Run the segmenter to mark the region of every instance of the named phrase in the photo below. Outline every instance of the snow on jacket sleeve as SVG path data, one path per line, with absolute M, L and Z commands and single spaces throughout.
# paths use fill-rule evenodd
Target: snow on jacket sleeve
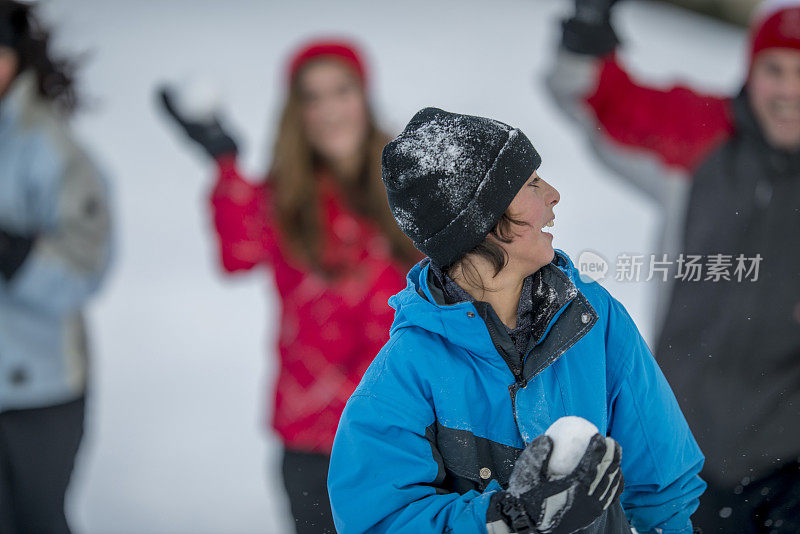
M 421 533 L 486 534 L 486 514 L 492 492 L 501 489 L 495 481 L 482 493 L 473 490 L 463 494 L 438 492 L 432 484 L 440 473 L 430 441 L 426 437 L 426 430 L 435 420 L 433 408 L 425 397 L 424 388 L 412 378 L 394 379 L 397 375 L 387 369 L 387 348 L 384 348 L 368 371 L 358 390 L 350 399 L 341 418 L 334 442 L 328 479 L 328 487 L 335 524 L 339 534 L 376 533 Z M 394 339 L 386 347 L 394 345 Z
M 660 203 L 667 203 L 674 187 L 666 178 L 676 174 L 685 180 L 714 148 L 733 131 L 730 99 L 700 94 L 688 88 L 679 86 L 668 89 L 646 87 L 634 81 L 617 61 L 614 53 L 602 58 L 577 54 L 561 49 L 554 65 L 546 80 L 548 89 L 558 105 L 586 131 L 597 154 L 604 163 L 628 180 L 630 184 Z
M 267 200 L 268 189 L 266 185 L 255 185 L 245 180 L 240 174 L 236 165 L 235 156 L 224 156 L 217 160 L 218 170 L 218 178 L 211 194 L 211 206 L 215 227 L 217 232 L 221 265 L 228 272 L 248 270 L 272 257 L 275 240 L 274 228 L 269 219 Z
M 698 507 L 698 499 L 707 485 L 698 476 L 703 464 L 704 458 L 692 434 L 670 387 L 634 323 L 623 306 L 611 297 L 606 337 L 608 358 L 615 360 L 609 368 L 618 370 L 615 376 L 609 376 L 609 434 L 620 443 L 623 450 L 622 465 L 626 486 L 621 498 L 622 504 L 631 523 L 640 533 L 692 534 L 690 516 Z
M 61 315 L 80 309 L 100 284 L 109 264 L 111 252 L 111 228 L 108 201 L 107 185 L 99 171 L 84 152 L 63 135 L 59 136 L 44 135 L 30 147 L 31 152 L 27 183 L 31 184 L 29 213 L 38 229 L 31 249 L 20 268 L 3 289 L 9 297 L 47 313 Z

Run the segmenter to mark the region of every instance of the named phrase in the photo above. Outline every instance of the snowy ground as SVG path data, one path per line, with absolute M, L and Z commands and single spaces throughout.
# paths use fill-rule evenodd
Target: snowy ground
M 58 42 L 68 50 L 91 52 L 82 77 L 94 108 L 80 116 L 75 126 L 113 179 L 118 242 L 115 266 L 103 292 L 91 309 L 95 364 L 86 435 L 69 500 L 69 513 L 77 531 L 90 534 L 220 534 L 289 532 L 278 469 L 278 442 L 262 425 L 269 409 L 265 392 L 274 375 L 273 342 L 276 299 L 265 272 L 229 280 L 218 272 L 205 205 L 210 173 L 199 153 L 190 151 L 160 117 L 153 106 L 153 89 L 159 81 L 194 74 L 218 79 L 227 95 L 229 115 L 243 143 L 246 168 L 257 174 L 265 169 L 272 130 L 281 101 L 285 55 L 302 39 L 319 33 L 352 35 L 367 47 L 375 108 L 388 129 L 397 132 L 417 109 L 431 104 L 453 111 L 492 116 L 523 128 L 543 155 L 542 174 L 561 191 L 554 243 L 574 256 L 588 247 L 611 259 L 621 252 L 649 253 L 657 222 L 653 207 L 593 161 L 577 131 L 552 108 L 540 83 L 557 37 L 557 19 L 569 3 L 555 0 L 404 2 L 365 0 L 351 2 L 179 1 L 44 0 L 48 17 L 59 24 Z M 742 73 L 745 35 L 739 30 L 659 4 L 626 2 L 619 7 L 618 27 L 627 42 L 624 58 L 641 77 L 661 84 L 680 78 L 712 91 L 734 92 Z M 648 338 L 650 313 L 645 285 L 610 281 L 605 285 L 626 305 Z

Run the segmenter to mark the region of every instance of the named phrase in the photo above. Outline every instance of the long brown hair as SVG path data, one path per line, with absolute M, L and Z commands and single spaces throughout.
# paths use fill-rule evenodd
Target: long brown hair
M 321 262 L 322 233 L 319 213 L 317 169 L 320 164 L 304 133 L 301 113 L 303 104 L 298 85 L 293 83 L 283 110 L 273 154 L 270 177 L 274 185 L 274 207 L 280 229 L 292 253 L 315 270 L 324 271 L 325 267 Z M 383 147 L 391 139 L 377 127 L 372 112 L 368 109 L 368 132 L 363 147 L 363 167 L 356 179 L 348 182 L 339 181 L 343 195 L 351 209 L 376 224 L 382 233 L 389 241 L 394 259 L 405 265 L 409 265 L 419 258 L 419 253 L 399 228 L 391 214 L 381 176 L 380 156 Z

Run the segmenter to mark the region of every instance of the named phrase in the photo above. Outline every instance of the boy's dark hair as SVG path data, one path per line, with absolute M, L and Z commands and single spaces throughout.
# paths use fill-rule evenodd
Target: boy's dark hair
M 0 20 L 11 29 L 15 35 L 14 47 L 19 59 L 19 71 L 32 70 L 36 77 L 38 92 L 43 99 L 53 102 L 62 111 L 68 114 L 74 111 L 79 104 L 74 85 L 74 74 L 77 66 L 75 61 L 63 58 L 54 58 L 50 51 L 50 33 L 39 19 L 33 6 L 12 0 L 0 0 Z
M 515 236 L 512 226 L 528 226 L 526 222 L 515 218 L 508 209 L 502 215 L 485 239 L 461 258 L 443 270 L 450 278 L 454 278 L 456 268 L 460 270 L 459 274 L 463 276 L 469 284 L 484 291 L 488 291 L 470 257 L 474 255 L 486 259 L 492 266 L 494 270 L 493 278 L 497 276 L 508 263 L 508 254 L 501 243 L 507 244 L 512 242 Z

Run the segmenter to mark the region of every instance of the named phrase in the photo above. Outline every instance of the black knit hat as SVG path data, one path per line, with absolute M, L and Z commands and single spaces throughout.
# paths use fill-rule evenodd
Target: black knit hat
M 501 122 L 486 118 L 452 113 L 436 108 L 425 108 L 415 114 L 402 133 L 384 147 L 382 154 L 382 176 L 391 210 L 399 226 L 419 250 L 431 258 L 437 266 L 446 267 L 462 257 L 485 239 L 531 174 L 540 166 L 541 158 L 526 136 L 519 130 Z

